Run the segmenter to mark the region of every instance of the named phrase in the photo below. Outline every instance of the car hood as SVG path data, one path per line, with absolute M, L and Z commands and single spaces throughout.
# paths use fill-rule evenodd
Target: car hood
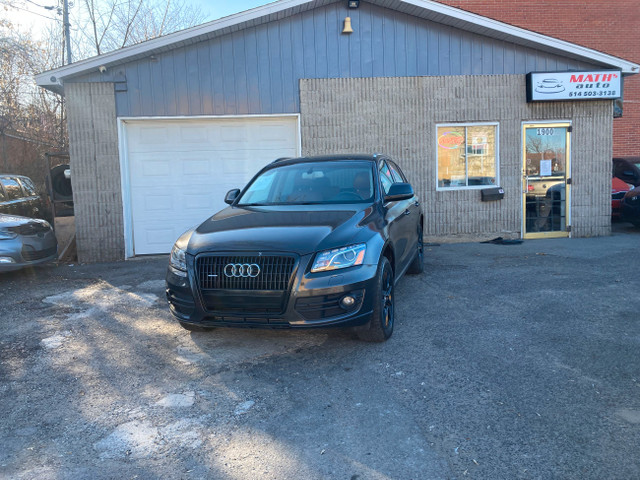
M 4 214 L 0 214 L 0 227 L 13 227 L 27 224 L 31 223 L 35 223 L 48 224 L 46 221 L 27 217 L 19 216 Z
M 192 233 L 188 243 L 188 252 L 193 255 L 207 251 L 255 251 L 266 252 L 271 251 L 296 253 L 302 255 L 316 251 L 350 244 L 362 229 L 365 219 L 371 216 L 373 209 L 371 205 L 359 205 L 318 205 L 263 207 L 228 207 L 198 226 Z
M 629 190 L 634 188 L 633 185 L 627 183 L 620 179 L 616 177 L 612 177 L 612 193 L 616 193 L 629 191 Z

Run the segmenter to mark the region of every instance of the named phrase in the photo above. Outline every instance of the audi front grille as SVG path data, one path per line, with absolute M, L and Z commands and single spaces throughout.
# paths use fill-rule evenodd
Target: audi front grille
M 209 311 L 243 314 L 251 313 L 262 314 L 271 314 L 280 312 L 284 309 L 290 282 L 296 263 L 296 258 L 292 256 L 274 255 L 215 255 L 205 254 L 196 257 L 196 274 L 198 285 L 205 308 Z

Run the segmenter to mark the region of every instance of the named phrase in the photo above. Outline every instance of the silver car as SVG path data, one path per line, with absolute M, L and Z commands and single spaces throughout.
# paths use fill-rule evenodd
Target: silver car
M 47 221 L 12 215 L 0 214 L 0 272 L 20 269 L 25 267 L 57 260 L 57 240 L 51 226 Z

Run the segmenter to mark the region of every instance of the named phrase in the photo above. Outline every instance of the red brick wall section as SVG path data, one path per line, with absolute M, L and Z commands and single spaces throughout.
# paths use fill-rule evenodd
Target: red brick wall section
M 586 0 L 439 0 L 439 2 L 513 25 L 577 44 L 640 64 L 640 0 L 618 0 L 612 1 Z M 614 120 L 614 155 L 640 155 L 640 73 L 624 79 L 624 107 L 623 117 Z

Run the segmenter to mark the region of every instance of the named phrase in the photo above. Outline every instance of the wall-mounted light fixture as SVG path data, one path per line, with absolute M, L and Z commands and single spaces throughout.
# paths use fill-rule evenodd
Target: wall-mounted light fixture
M 342 32 L 344 34 L 349 34 L 353 33 L 353 30 L 351 24 L 351 18 L 347 16 L 344 21 L 344 26 Z
M 360 1 L 358 0 L 348 0 L 348 8 L 353 9 L 357 9 L 359 6 Z

